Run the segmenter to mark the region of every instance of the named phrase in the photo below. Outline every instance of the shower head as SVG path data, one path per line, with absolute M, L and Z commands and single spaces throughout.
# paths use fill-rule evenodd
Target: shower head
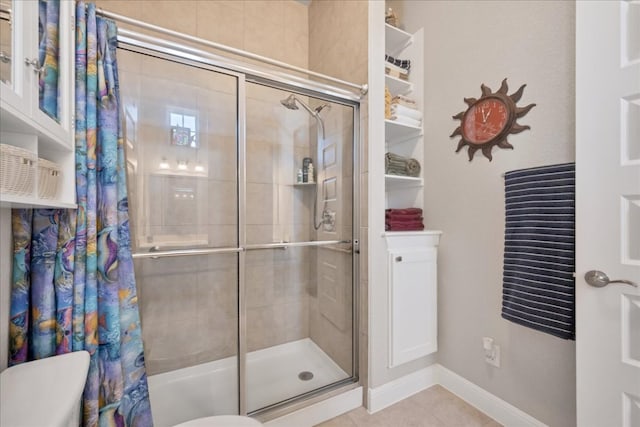
M 282 105 L 288 109 L 293 110 L 297 110 L 299 109 L 298 105 L 302 106 L 306 111 L 316 119 L 321 136 L 324 140 L 325 134 L 324 127 L 324 123 L 319 113 L 326 107 L 330 108 L 330 104 L 324 104 L 314 109 L 312 109 L 306 104 L 296 97 L 295 94 L 290 94 L 288 97 L 280 101 Z
M 299 108 L 296 104 L 297 99 L 294 94 L 290 94 L 287 98 L 280 101 L 283 106 L 284 106 L 288 109 L 294 110 L 298 110 Z
M 318 115 L 323 109 L 327 108 L 329 110 L 331 109 L 331 105 L 327 103 L 324 104 L 319 106 L 314 109 L 314 110 Z

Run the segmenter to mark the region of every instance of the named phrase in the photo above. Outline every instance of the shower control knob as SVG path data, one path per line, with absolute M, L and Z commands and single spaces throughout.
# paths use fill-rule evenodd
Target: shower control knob
M 395 261 L 398 262 L 402 262 L 403 259 L 402 256 L 397 256 L 396 258 L 395 256 Z

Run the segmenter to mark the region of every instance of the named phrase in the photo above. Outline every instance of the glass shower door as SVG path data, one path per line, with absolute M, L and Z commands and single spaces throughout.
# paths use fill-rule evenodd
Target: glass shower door
M 153 52 L 119 49 L 118 56 L 125 123 L 126 149 L 133 249 L 152 411 L 156 426 L 170 426 L 198 417 L 238 413 L 238 252 L 237 92 L 238 77 L 188 63 L 181 63 Z
M 354 373 L 353 352 L 353 259 L 352 251 L 353 108 L 253 83 L 246 83 L 246 218 L 244 252 L 246 315 L 245 403 L 247 412 L 252 413 L 352 377 Z

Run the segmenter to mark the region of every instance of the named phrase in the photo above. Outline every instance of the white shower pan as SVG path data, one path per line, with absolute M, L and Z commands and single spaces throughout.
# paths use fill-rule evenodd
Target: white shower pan
M 150 376 L 148 380 L 153 419 L 155 427 L 169 427 L 188 420 L 201 417 L 237 413 L 237 357 L 229 357 L 223 359 L 165 373 Z M 246 370 L 247 386 L 247 411 L 250 412 L 338 381 L 350 377 L 336 363 L 309 338 L 300 340 L 248 353 Z M 301 372 L 312 372 L 313 378 L 305 380 L 298 378 Z

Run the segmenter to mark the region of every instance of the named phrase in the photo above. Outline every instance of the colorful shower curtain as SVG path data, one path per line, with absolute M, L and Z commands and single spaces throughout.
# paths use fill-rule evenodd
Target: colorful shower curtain
M 39 75 L 39 103 L 40 109 L 56 120 L 59 120 L 58 103 L 59 34 L 59 24 L 60 0 L 39 0 L 39 64 L 42 69 Z
M 10 331 L 10 365 L 72 351 L 87 350 L 91 356 L 88 376 L 83 398 L 83 425 L 88 426 L 152 426 L 130 241 L 124 153 L 116 56 L 116 27 L 114 22 L 96 17 L 94 4 L 77 3 L 76 41 L 76 180 L 78 209 L 73 211 L 52 209 L 12 210 L 14 254 Z

